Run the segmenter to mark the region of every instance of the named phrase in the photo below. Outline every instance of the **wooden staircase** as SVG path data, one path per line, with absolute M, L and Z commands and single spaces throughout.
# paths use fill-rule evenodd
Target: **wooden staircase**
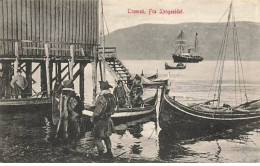
M 98 54 L 102 56 L 101 61 L 104 58 L 104 61 L 105 59 L 107 65 L 106 65 L 109 70 L 112 70 L 109 72 L 114 72 L 114 76 L 115 75 L 127 85 L 131 84 L 130 83 L 131 74 L 130 73 L 128 70 L 120 60 L 117 56 L 116 53 L 116 47 L 105 47 L 105 48 L 103 51 L 103 48 L 98 48 Z M 103 57 L 103 52 L 104 52 L 104 56 Z

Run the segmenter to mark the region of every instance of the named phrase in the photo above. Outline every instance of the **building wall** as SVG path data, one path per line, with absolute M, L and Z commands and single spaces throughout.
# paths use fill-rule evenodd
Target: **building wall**
M 0 0 L 0 39 L 24 40 L 28 40 L 46 42 L 78 43 L 87 44 L 98 44 L 99 10 L 98 12 L 99 5 L 98 0 Z M 0 54 L 14 54 L 14 43 L 5 44 L 0 40 Z M 31 46 L 36 46 L 38 45 L 28 44 Z M 35 54 L 39 54 L 36 51 Z

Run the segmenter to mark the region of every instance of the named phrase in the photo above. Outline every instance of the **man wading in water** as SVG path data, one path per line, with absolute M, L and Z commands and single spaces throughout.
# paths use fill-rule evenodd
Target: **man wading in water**
M 75 137 L 75 138 L 79 137 L 81 127 L 82 117 L 82 112 L 84 108 L 83 102 L 81 100 L 79 96 L 75 93 L 74 88 L 73 80 L 67 80 L 63 82 L 62 88 L 59 100 L 59 116 L 60 116 L 58 125 L 57 127 L 56 138 L 61 134 L 63 134 L 59 131 L 63 129 L 63 133 L 66 139 L 70 136 Z
M 116 104 L 116 100 L 114 96 L 110 91 L 109 88 L 114 88 L 110 85 L 109 85 L 107 81 L 106 82 L 100 81 L 100 87 L 101 91 L 99 95 L 97 96 L 96 101 L 95 108 L 92 118 L 91 116 L 91 120 L 94 124 L 93 132 L 92 133 L 94 138 L 94 142 L 98 149 L 98 152 L 100 157 L 113 158 L 113 155 L 111 149 L 111 143 L 110 136 L 111 136 L 113 132 L 115 132 L 113 121 L 112 122 L 111 115 L 115 112 Z M 103 154 L 104 150 L 104 146 L 102 142 L 103 139 L 104 141 L 106 146 L 107 152 Z

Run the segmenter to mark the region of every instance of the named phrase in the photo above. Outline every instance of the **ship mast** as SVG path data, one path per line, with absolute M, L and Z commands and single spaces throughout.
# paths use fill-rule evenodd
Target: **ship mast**
M 221 56 L 220 66 L 219 70 L 220 68 L 218 83 L 219 83 L 218 86 L 217 104 L 217 107 L 219 107 L 221 94 L 221 89 L 223 77 L 224 65 L 225 61 L 225 57 L 227 45 L 227 41 L 229 32 L 229 26 L 230 20 L 232 9 L 232 3 L 231 1 L 229 12 L 228 19 L 225 30 L 224 37 L 222 45 L 220 52 Z
M 197 38 L 198 34 L 197 32 L 195 36 L 194 47 L 194 55 L 196 56 L 198 51 L 198 47 L 197 49 L 198 45 L 198 36 Z
M 184 52 L 184 48 L 186 45 L 186 40 L 184 40 L 184 33 L 182 29 L 181 33 L 180 33 L 175 41 L 176 49 L 176 54 L 178 51 L 180 55 L 181 54 Z
M 103 0 L 101 0 L 101 26 L 102 40 L 103 38 L 102 43 L 102 54 L 104 59 L 105 57 L 105 32 L 104 17 L 103 4 Z M 106 81 L 106 76 L 105 63 L 107 62 L 103 61 L 103 73 L 102 71 L 103 75 L 103 79 L 101 76 L 101 80 L 103 81 Z

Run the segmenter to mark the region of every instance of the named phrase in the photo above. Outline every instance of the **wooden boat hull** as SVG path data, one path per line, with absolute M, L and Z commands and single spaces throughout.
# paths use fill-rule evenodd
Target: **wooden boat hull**
M 51 106 L 51 98 L 20 98 L 18 99 L 0 99 L 0 111 L 7 110 L 22 110 L 26 109 L 27 110 L 36 109 L 40 109 Z
M 188 125 L 189 126 L 197 126 L 207 128 L 220 128 L 218 129 L 236 127 L 236 126 L 260 120 L 260 112 L 246 113 L 219 113 L 205 112 L 199 111 L 187 106 L 181 104 L 170 97 L 166 94 L 165 95 L 165 90 L 162 90 L 161 105 L 160 104 L 159 119 L 159 124 L 161 128 L 165 128 L 165 129 L 173 127 L 180 127 Z
M 112 120 L 117 122 L 122 121 L 128 121 L 146 116 L 154 113 L 155 115 L 156 111 L 157 100 L 158 94 L 158 89 L 154 97 L 152 97 L 145 100 L 144 99 L 145 107 L 143 108 L 120 108 L 111 116 Z M 83 115 L 89 117 L 91 117 L 93 113 L 94 109 L 94 107 L 90 108 L 89 106 L 89 109 L 85 109 L 83 112 Z
M 189 57 L 181 56 L 174 54 L 173 53 L 172 57 L 175 63 L 183 62 L 184 63 L 197 63 L 203 60 L 204 59 L 200 56 L 193 56 Z
M 169 66 L 166 62 L 165 64 L 165 68 L 166 70 L 171 69 L 186 69 L 186 66 Z

